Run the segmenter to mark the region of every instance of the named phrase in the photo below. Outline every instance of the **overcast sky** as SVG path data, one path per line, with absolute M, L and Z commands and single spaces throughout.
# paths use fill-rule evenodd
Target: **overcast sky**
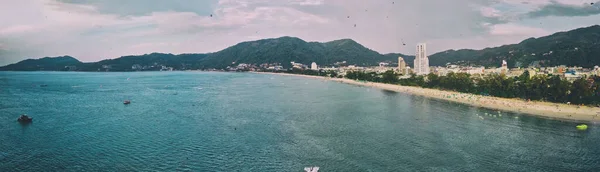
M 478 49 L 505 44 L 517 43 L 526 38 L 543 36 L 556 32 L 600 24 L 600 3 L 594 2 L 599 0 L 101 0 L 0 0 L 0 66 L 30 58 L 71 55 L 86 63 L 126 55 L 157 52 L 174 53 L 199 53 L 214 52 L 243 41 L 286 36 L 298 37 L 304 40 L 322 42 L 346 38 L 351 38 L 365 46 L 381 53 L 397 52 L 407 54 L 414 54 L 416 43 L 423 42 L 428 43 L 428 54 L 449 49 Z

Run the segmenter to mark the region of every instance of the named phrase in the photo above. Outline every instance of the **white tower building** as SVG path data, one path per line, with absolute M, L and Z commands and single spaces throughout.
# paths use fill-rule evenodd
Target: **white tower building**
M 311 67 L 312 70 L 318 70 L 318 67 L 316 63 L 314 62 L 312 62 Z
M 429 64 L 429 60 L 426 53 L 426 44 L 424 43 L 419 43 L 421 44 L 417 44 L 416 55 L 415 54 L 414 67 L 414 72 L 418 75 L 426 75 L 430 73 Z
M 397 70 L 401 73 L 403 74 L 407 73 L 406 70 L 406 64 L 403 58 L 402 57 L 398 57 L 398 66 Z

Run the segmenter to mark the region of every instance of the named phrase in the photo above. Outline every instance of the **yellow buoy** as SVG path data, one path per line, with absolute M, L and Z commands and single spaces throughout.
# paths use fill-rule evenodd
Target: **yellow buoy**
M 585 124 L 579 124 L 581 125 L 577 125 L 576 128 L 579 130 L 585 130 L 589 127 Z

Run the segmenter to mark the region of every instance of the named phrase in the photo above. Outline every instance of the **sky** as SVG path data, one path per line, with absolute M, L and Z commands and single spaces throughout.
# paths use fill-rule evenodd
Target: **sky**
M 0 66 L 17 62 L 24 59 L 69 55 L 87 63 L 129 55 L 148 54 L 154 52 L 179 54 L 184 53 L 202 53 L 215 52 L 244 41 L 290 36 L 297 37 L 307 41 L 325 42 L 340 39 L 350 38 L 369 48 L 381 53 L 393 53 L 414 54 L 416 43 L 427 43 L 428 55 L 450 49 L 477 49 L 515 43 L 531 37 L 538 37 L 582 27 L 600 24 L 600 2 L 596 0 L 167 0 L 0 0 Z

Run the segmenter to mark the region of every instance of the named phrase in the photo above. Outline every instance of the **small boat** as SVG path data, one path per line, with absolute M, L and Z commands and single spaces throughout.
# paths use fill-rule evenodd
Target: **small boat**
M 24 114 L 20 116 L 17 120 L 19 122 L 24 123 L 28 123 L 32 122 L 32 118 Z
M 124 103 L 126 105 L 130 104 L 131 102 L 129 100 L 125 100 Z
M 587 130 L 588 126 L 585 124 L 579 124 L 581 125 L 577 125 L 576 128 L 579 130 Z

